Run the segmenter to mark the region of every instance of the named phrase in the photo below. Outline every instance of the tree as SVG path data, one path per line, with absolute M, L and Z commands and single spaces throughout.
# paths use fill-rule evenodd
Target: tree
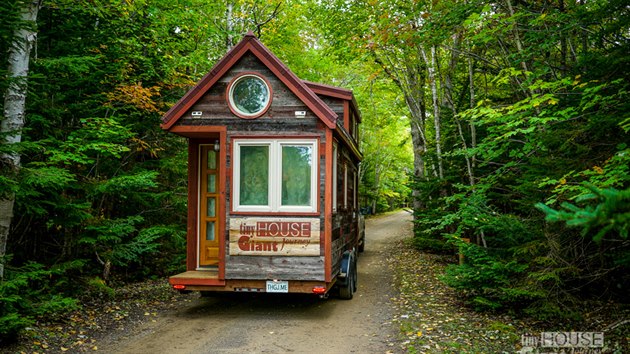
M 15 176 L 20 168 L 20 155 L 15 146 L 22 141 L 22 130 L 24 125 L 27 89 L 27 81 L 29 70 L 30 54 L 36 39 L 36 21 L 38 12 L 41 5 L 41 0 L 28 0 L 20 3 L 20 23 L 14 30 L 13 40 L 9 49 L 7 79 L 9 83 L 4 94 L 3 118 L 0 124 L 0 134 L 3 147 L 0 156 L 0 163 L 10 174 Z M 15 197 L 14 191 L 1 191 L 0 200 L 0 279 L 4 278 L 4 270 L 6 249 L 13 216 Z
M 600 288 L 610 289 L 610 295 L 621 294 L 612 284 L 630 284 L 623 270 L 630 252 L 626 238 L 621 242 L 613 232 L 599 244 L 572 228 L 547 224 L 535 205 L 543 200 L 550 215 L 573 224 L 584 221 L 584 216 L 625 236 L 623 215 L 603 213 L 615 197 L 628 188 L 628 86 L 628 35 L 628 10 L 623 1 L 553 2 L 414 1 L 391 0 L 378 2 L 340 1 L 318 5 L 326 21 L 321 21 L 324 47 L 339 58 L 355 57 L 370 58 L 395 83 L 407 106 L 413 144 L 416 181 L 414 187 L 417 246 L 451 252 L 454 245 L 465 253 L 469 264 L 449 270 L 448 283 L 469 292 L 471 302 L 480 307 L 522 306 L 541 317 L 563 315 L 550 299 L 586 295 L 595 280 Z M 597 189 L 607 199 L 594 207 L 577 208 L 571 201 L 594 194 L 585 184 Z M 553 212 L 560 205 L 571 210 Z

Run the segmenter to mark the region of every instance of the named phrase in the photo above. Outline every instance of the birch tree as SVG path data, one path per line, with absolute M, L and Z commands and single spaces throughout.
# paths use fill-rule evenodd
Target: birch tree
M 435 137 L 436 156 L 438 168 L 437 177 L 441 179 L 444 178 L 441 144 L 441 124 L 439 100 L 438 93 L 436 71 L 436 50 L 435 46 L 431 46 L 431 55 L 429 59 L 425 49 L 421 46 L 420 46 L 419 50 L 428 70 L 428 77 L 431 89 L 432 97 L 433 117 L 434 121 Z
M 4 96 L 4 105 L 3 118 L 0 124 L 0 134 L 2 138 L 2 144 L 13 146 L 21 142 L 25 116 L 25 107 L 27 91 L 27 78 L 29 70 L 30 54 L 35 42 L 37 33 L 36 28 L 36 21 L 38 12 L 41 5 L 41 0 L 30 0 L 23 3 L 20 18 L 22 23 L 15 29 L 13 43 L 9 50 L 7 76 L 9 84 Z M 0 280 L 4 277 L 4 261 L 15 201 L 15 194 L 11 192 L 0 197 Z M 20 169 L 20 154 L 12 149 L 0 155 L 0 164 L 13 175 Z

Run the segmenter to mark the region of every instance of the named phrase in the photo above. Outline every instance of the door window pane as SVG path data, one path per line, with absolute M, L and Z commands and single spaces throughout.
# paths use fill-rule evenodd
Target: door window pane
M 207 221 L 209 222 L 206 222 L 206 240 L 209 241 L 214 241 L 215 239 L 215 222 L 211 221 Z
M 216 151 L 208 149 L 207 152 L 207 169 L 216 169 Z
M 212 174 L 208 174 L 207 177 L 207 192 L 210 193 L 215 193 L 216 191 L 216 175 Z
M 282 146 L 282 193 L 281 198 L 283 206 L 309 206 L 311 203 L 311 181 L 312 159 L 312 146 Z
M 207 198 L 207 216 L 210 217 L 215 217 L 216 213 L 216 202 L 215 198 Z
M 269 205 L 269 195 L 268 191 L 269 185 L 269 146 L 240 146 L 240 192 L 239 201 L 240 205 Z

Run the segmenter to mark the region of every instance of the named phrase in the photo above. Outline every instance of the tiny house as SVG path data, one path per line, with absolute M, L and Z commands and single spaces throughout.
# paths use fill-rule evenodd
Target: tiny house
M 234 47 L 191 89 L 164 115 L 161 127 L 167 131 L 188 138 L 188 210 L 186 272 L 169 277 L 170 284 L 179 291 L 224 291 L 306 293 L 326 295 L 335 287 L 342 298 L 351 298 L 356 288 L 356 260 L 365 243 L 358 205 L 359 164 L 362 158 L 359 148 L 359 128 L 361 117 L 351 90 L 301 80 L 250 32 Z

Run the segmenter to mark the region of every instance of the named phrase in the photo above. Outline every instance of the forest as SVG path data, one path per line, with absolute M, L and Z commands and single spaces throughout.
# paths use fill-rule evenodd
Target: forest
M 93 293 L 113 294 L 121 284 L 165 277 L 184 269 L 187 198 L 186 140 L 160 130 L 161 116 L 250 30 L 301 79 L 353 89 L 362 115 L 361 207 L 373 214 L 408 206 L 414 210 L 414 246 L 431 253 L 463 254 L 466 262 L 451 264 L 441 279 L 460 293 L 470 306 L 481 311 L 517 312 L 542 320 L 579 318 L 581 301 L 593 299 L 627 302 L 630 289 L 630 76 L 630 6 L 624 0 L 498 0 L 412 0 L 233 0 L 7 0 L 0 2 L 0 84 L 2 112 L 0 128 L 0 338 L 11 338 L 43 316 L 59 318 L 80 307 L 80 298 Z

